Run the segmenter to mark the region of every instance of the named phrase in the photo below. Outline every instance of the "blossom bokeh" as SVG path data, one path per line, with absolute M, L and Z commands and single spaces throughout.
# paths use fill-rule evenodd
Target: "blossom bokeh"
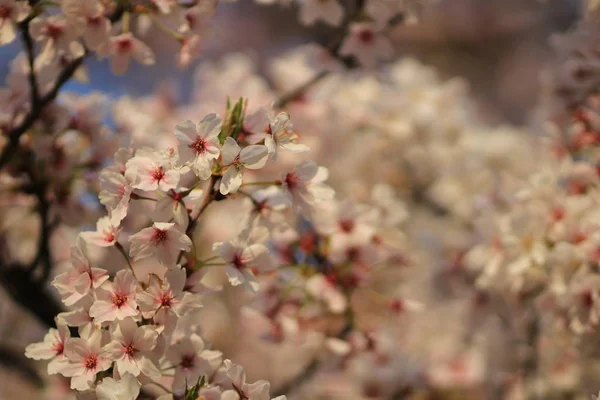
M 373 399 L 596 399 L 600 394 L 600 158 L 600 0 L 549 0 L 0 0 L 0 205 L 0 399 L 196 400 Z

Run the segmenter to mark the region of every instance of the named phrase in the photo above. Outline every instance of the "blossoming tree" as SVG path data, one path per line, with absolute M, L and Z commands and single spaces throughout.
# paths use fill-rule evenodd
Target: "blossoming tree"
M 69 80 L 92 81 L 86 65 L 88 58 L 109 59 L 112 74 L 125 74 L 133 62 L 148 67 L 159 58 L 144 34 L 152 28 L 177 46 L 175 65 L 186 68 L 200 53 L 219 3 L 209 0 L 0 0 L 0 45 L 22 45 L 22 51 L 12 62 L 0 95 L 0 199 L 8 205 L 0 210 L 0 282 L 8 295 L 50 329 L 45 336 L 29 340 L 24 356 L 47 363 L 46 386 L 82 399 L 185 399 L 262 400 L 290 398 L 411 399 L 580 399 L 598 391 L 595 353 L 599 315 L 598 130 L 597 2 L 590 2 L 576 30 L 558 39 L 560 62 L 546 72 L 544 99 L 536 122 L 527 128 L 490 127 L 479 117 L 462 80 L 441 81 L 433 70 L 413 60 L 395 60 L 390 32 L 398 25 L 413 23 L 434 1 L 392 0 L 310 0 L 287 2 L 257 0 L 261 7 L 292 7 L 301 24 L 332 33 L 325 45 L 302 45 L 267 63 L 265 77 L 248 57 L 232 54 L 202 65 L 195 74 L 190 104 L 175 105 L 163 91 L 144 98 L 108 98 L 102 93 L 76 94 L 63 90 Z

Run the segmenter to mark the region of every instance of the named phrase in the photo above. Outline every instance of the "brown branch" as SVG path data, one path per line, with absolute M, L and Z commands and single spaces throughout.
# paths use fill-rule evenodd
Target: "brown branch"
M 29 32 L 29 24 L 32 19 L 28 18 L 22 22 L 20 26 L 22 37 L 24 43 L 30 70 L 28 76 L 30 86 L 31 98 L 31 103 L 34 104 L 39 101 L 39 94 L 37 82 L 37 78 L 34 67 L 35 61 L 35 57 L 33 40 Z
M 187 236 L 191 236 L 192 235 L 199 219 L 206 209 L 211 202 L 216 199 L 219 192 L 215 187 L 219 177 L 215 175 L 212 175 L 209 181 L 208 188 L 208 192 L 205 196 L 201 205 L 200 205 L 198 213 L 195 218 L 191 219 L 191 220 L 186 231 Z
M 285 106 L 285 105 L 301 96 L 302 94 L 324 78 L 329 75 L 329 71 L 322 71 L 316 75 L 308 81 L 297 88 L 286 94 L 278 99 L 274 104 L 274 108 L 280 108 Z

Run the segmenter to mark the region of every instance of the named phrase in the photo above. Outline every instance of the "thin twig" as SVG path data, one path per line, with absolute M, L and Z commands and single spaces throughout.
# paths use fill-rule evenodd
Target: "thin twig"
M 324 78 L 329 75 L 329 71 L 325 70 L 319 73 L 312 78 L 308 81 L 297 88 L 279 98 L 274 104 L 274 108 L 282 108 L 290 102 L 296 99 L 306 92 L 306 91 L 319 82 Z

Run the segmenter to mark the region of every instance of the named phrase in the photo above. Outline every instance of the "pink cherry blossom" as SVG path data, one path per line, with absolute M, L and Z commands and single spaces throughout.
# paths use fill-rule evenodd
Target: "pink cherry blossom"
M 227 263 L 226 270 L 230 283 L 234 286 L 242 284 L 250 291 L 257 291 L 259 287 L 258 281 L 256 280 L 255 273 L 265 272 L 271 270 L 274 266 L 273 261 L 269 254 L 269 250 L 264 244 L 258 243 L 249 244 L 249 231 L 244 231 L 240 236 L 230 242 L 216 243 L 213 245 L 213 249 L 218 252 L 221 258 Z
M 141 385 L 133 375 L 125 373 L 127 374 L 121 374 L 119 381 L 109 377 L 103 379 L 96 387 L 95 394 L 98 400 L 136 400 L 139 395 Z
M 103 217 L 98 220 L 97 225 L 97 230 L 93 232 L 82 232 L 81 236 L 87 243 L 91 243 L 98 246 L 105 247 L 114 245 L 117 241 L 120 229 L 112 224 L 109 217 Z
M 225 360 L 224 363 L 227 378 L 229 379 L 232 386 L 237 394 L 237 399 L 258 400 L 270 400 L 270 383 L 263 380 L 258 381 L 250 384 L 246 382 L 246 375 L 242 367 L 233 363 L 229 360 Z M 286 400 L 286 396 L 279 396 L 271 400 Z
M 153 256 L 157 258 L 160 263 L 168 267 L 174 266 L 180 253 L 189 251 L 191 247 L 192 243 L 189 237 L 182 232 L 172 223 L 155 222 L 152 227 L 143 229 L 139 232 L 128 239 L 131 244 L 130 255 L 135 259 L 141 259 Z
M 220 145 L 218 136 L 221 130 L 222 120 L 215 114 L 209 114 L 197 125 L 188 120 L 177 125 L 175 129 L 175 134 L 180 144 L 178 148 L 181 162 L 190 162 L 192 171 L 201 179 L 204 180 L 210 178 L 213 161 L 219 157 L 220 151 Z
M 199 57 L 203 49 L 204 44 L 202 38 L 198 35 L 192 35 L 186 36 L 181 40 L 181 47 L 177 55 L 177 64 L 181 69 L 188 67 L 193 60 Z
M 48 374 L 52 374 L 61 373 L 63 367 L 68 364 L 68 362 L 64 353 L 65 343 L 68 338 L 70 338 L 70 332 L 67 324 L 57 319 L 56 321 L 57 329 L 51 328 L 44 338 L 43 342 L 30 344 L 25 350 L 25 355 L 30 358 L 37 360 L 51 360 L 48 366 Z
M 157 378 L 161 375 L 158 369 L 151 359 L 151 352 L 156 345 L 158 335 L 158 331 L 152 326 L 138 326 L 134 320 L 130 318 L 126 318 L 118 323 L 111 335 L 112 341 L 104 347 L 106 356 L 115 362 L 120 374 L 128 373 L 136 377 L 142 373 L 151 378 Z
M 175 367 L 175 376 L 173 384 L 173 389 L 176 394 L 185 391 L 186 385 L 191 386 L 195 385 L 201 375 L 209 375 L 221 364 L 222 356 L 220 352 L 205 349 L 205 344 L 201 337 L 193 333 L 189 336 L 184 338 L 180 341 L 169 348 L 167 352 L 167 358 Z
M 103 43 L 108 40 L 111 26 L 110 21 L 104 17 L 104 8 L 98 0 L 89 0 L 85 1 L 73 0 L 62 0 L 61 7 L 63 12 L 75 22 L 77 28 L 80 32 L 88 49 L 95 50 Z
M 92 328 L 92 332 L 79 338 L 71 338 L 66 341 L 65 348 L 65 353 L 68 360 L 69 364 L 60 371 L 64 376 L 71 377 L 71 388 L 76 390 L 83 391 L 91 388 L 99 372 L 107 370 L 112 364 L 110 360 L 105 357 L 105 353 L 102 349 L 102 330 Z
M 284 175 L 281 180 L 282 187 L 292 202 L 295 209 L 298 212 L 306 216 L 310 216 L 311 212 L 311 207 L 314 203 L 332 199 L 334 195 L 333 191 L 330 187 L 323 183 L 328 177 L 328 172 L 326 168 L 317 166 L 313 161 L 308 160 L 300 163 L 290 172 Z
M 78 41 L 78 37 L 75 27 L 71 25 L 66 17 L 62 15 L 54 15 L 49 17 L 38 17 L 31 21 L 29 28 L 33 39 L 42 42 L 43 49 L 38 57 L 42 64 L 48 64 L 54 59 L 60 50 L 73 58 L 81 57 L 84 53 L 83 45 Z
M 97 268 L 92 267 L 88 258 L 85 241 L 81 237 L 71 249 L 70 259 L 71 265 L 65 272 L 55 277 L 52 283 L 57 289 L 63 301 L 67 306 L 71 306 L 86 296 L 93 289 L 100 287 L 109 278 L 108 273 L 105 269 Z
M 266 146 L 260 145 L 251 145 L 242 149 L 232 137 L 227 137 L 221 151 L 223 164 L 229 167 L 221 180 L 220 189 L 221 194 L 236 193 L 242 183 L 243 171 L 245 168 L 252 169 L 260 169 L 266 164 L 268 156 L 268 150 Z
M 121 174 L 106 170 L 101 173 L 99 179 L 101 191 L 100 190 L 99 198 L 100 202 L 108 209 L 110 216 L 110 221 L 113 226 L 118 226 L 127 214 L 128 207 L 133 190 L 132 182 L 127 179 L 127 177 Z
M 391 42 L 381 33 L 376 31 L 373 26 L 367 23 L 353 23 L 350 28 L 350 32 L 342 44 L 339 52 L 343 55 L 348 56 L 354 56 L 360 64 L 366 67 L 373 67 L 378 60 L 385 60 L 390 58 L 393 54 L 393 48 Z
M 117 36 L 110 37 L 109 40 L 101 44 L 97 49 L 98 58 L 103 58 L 110 57 L 111 61 L 111 68 L 113 73 L 117 75 L 121 75 L 128 71 L 131 58 L 144 65 L 151 65 L 155 63 L 155 56 L 151 49 L 145 44 L 130 33 L 124 33 Z
M 136 297 L 141 289 L 132 272 L 128 270 L 121 270 L 117 272 L 114 282 L 105 282 L 96 292 L 97 298 L 89 310 L 89 315 L 93 318 L 96 323 L 110 322 L 116 320 L 122 320 L 128 317 L 137 317 L 139 313 L 137 309 L 137 304 Z
M 155 324 L 167 326 L 167 330 L 174 328 L 177 318 L 186 315 L 191 311 L 202 306 L 199 296 L 183 290 L 186 284 L 186 271 L 178 266 L 165 273 L 165 277 L 162 281 L 155 276 L 152 276 L 147 289 L 138 295 L 139 306 L 143 316 L 148 319 L 152 318 Z
M 289 114 L 282 112 L 277 115 L 276 117 L 271 119 L 269 124 L 270 132 L 265 137 L 265 144 L 273 160 L 277 160 L 278 150 L 279 147 L 294 153 L 305 152 L 309 150 L 308 146 L 295 142 L 300 136 L 291 130 L 288 130 L 289 126 Z
M 30 10 L 29 4 L 25 2 L 13 0 L 0 0 L 0 46 L 11 43 L 16 37 L 16 24 L 26 18 Z
M 125 176 L 132 182 L 134 188 L 146 191 L 153 191 L 158 189 L 165 191 L 176 188 L 180 178 L 180 173 L 172 168 L 171 161 L 161 154 L 145 152 L 141 155 L 137 154 L 127 162 Z

